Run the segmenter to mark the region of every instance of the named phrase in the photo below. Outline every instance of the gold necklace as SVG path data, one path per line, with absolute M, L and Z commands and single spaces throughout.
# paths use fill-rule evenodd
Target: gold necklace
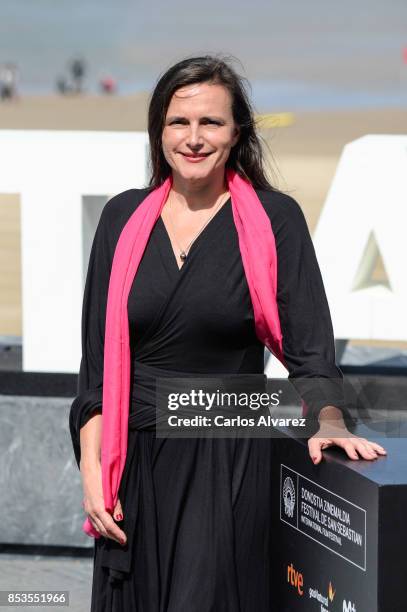
M 175 240 L 180 250 L 179 256 L 182 262 L 186 261 L 187 256 L 187 252 L 190 248 L 192 244 L 203 230 L 209 222 L 214 216 L 220 207 L 222 203 L 222 198 L 225 194 L 220 195 L 220 200 L 213 213 L 207 220 L 203 226 L 199 231 L 193 238 L 189 243 L 185 249 L 182 248 L 177 240 L 171 213 L 170 207 L 168 208 L 169 214 L 169 218 L 173 231 Z M 224 201 L 225 203 L 229 197 L 230 197 L 228 191 L 226 194 L 227 197 Z

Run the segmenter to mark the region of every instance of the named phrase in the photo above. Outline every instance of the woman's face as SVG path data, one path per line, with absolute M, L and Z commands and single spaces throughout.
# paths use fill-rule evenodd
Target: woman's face
M 206 83 L 198 83 L 178 89 L 173 95 L 167 111 L 164 128 L 162 134 L 162 144 L 164 156 L 173 170 L 173 174 L 178 174 L 181 179 L 193 182 L 197 181 L 205 183 L 219 173 L 223 175 L 226 162 L 229 156 L 231 148 L 237 143 L 239 136 L 238 126 L 234 122 L 231 106 L 232 101 L 229 92 L 223 85 Z

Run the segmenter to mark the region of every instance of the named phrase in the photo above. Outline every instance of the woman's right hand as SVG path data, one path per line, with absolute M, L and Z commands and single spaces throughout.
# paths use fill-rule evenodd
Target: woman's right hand
M 102 481 L 102 473 L 100 461 L 94 460 L 85 462 L 81 461 L 80 468 L 84 494 L 83 507 L 93 526 L 102 536 L 112 539 L 123 545 L 126 543 L 127 539 L 126 535 L 115 522 L 111 514 L 106 511 L 104 504 Z M 113 516 L 123 516 L 119 499 L 114 511 Z

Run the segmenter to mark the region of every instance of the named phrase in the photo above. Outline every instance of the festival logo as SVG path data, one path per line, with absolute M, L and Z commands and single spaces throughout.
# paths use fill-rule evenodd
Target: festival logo
M 363 571 L 366 571 L 366 535 L 367 513 L 365 509 L 348 500 L 287 466 L 281 463 L 280 476 L 280 520 Z
M 296 499 L 295 489 L 293 481 L 291 477 L 287 476 L 284 481 L 283 487 L 283 491 L 284 509 L 285 513 L 289 518 L 293 518 L 294 514 L 295 505 Z

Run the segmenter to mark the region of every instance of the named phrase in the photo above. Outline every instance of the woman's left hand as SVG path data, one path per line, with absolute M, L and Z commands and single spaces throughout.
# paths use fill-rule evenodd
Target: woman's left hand
M 325 408 L 321 411 L 319 420 L 320 424 L 320 428 L 318 432 L 308 440 L 309 454 L 314 464 L 318 464 L 322 458 L 322 450 L 332 446 L 337 446 L 343 448 L 350 459 L 357 460 L 361 457 L 366 460 L 373 460 L 380 456 L 383 456 L 387 454 L 386 450 L 378 444 L 352 434 L 347 428 L 343 420 L 342 416 L 338 416 L 338 409 L 330 406 Z M 334 408 L 334 413 L 331 408 Z

